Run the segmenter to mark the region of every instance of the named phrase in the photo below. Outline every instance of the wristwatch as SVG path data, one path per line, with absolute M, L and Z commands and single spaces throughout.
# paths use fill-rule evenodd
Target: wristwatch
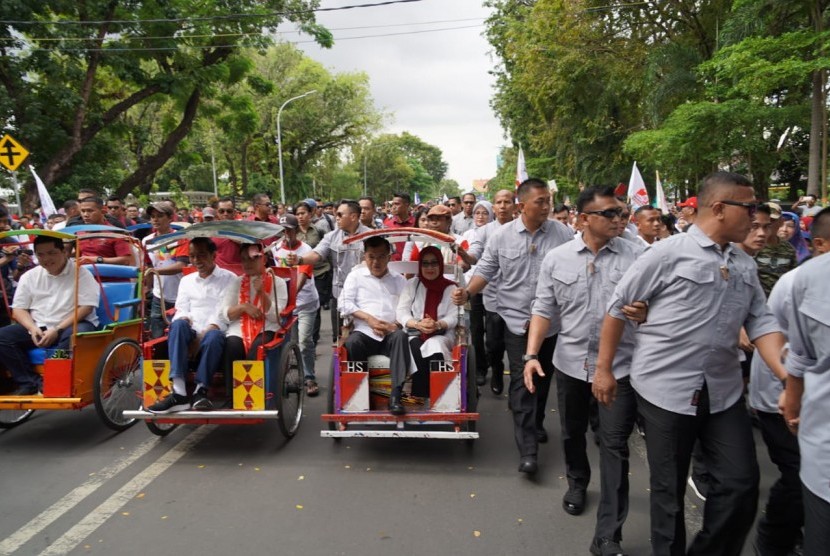
M 534 354 L 526 354 L 522 356 L 522 361 L 526 363 L 526 362 L 534 360 L 538 360 L 538 355 Z
M 96 263 L 100 264 L 104 263 L 104 258 L 102 256 L 98 256 L 96 259 Z

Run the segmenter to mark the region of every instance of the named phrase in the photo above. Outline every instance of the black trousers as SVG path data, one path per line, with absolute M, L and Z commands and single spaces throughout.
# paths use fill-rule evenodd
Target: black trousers
M 522 358 L 526 352 L 527 335 L 515 335 L 505 327 L 504 336 L 510 371 L 509 399 L 514 421 L 514 436 L 521 457 L 536 455 L 538 450 L 537 430 L 543 426 L 547 401 L 554 369 L 552 359 L 557 336 L 546 338 L 541 345 L 538 355 L 545 377 L 535 377 L 534 381 L 536 392 L 532 395 L 525 386 L 523 377 L 524 365 Z
M 338 308 L 337 298 L 333 296 L 330 300 L 330 314 L 332 330 L 332 343 L 337 342 L 337 339 L 340 334 L 341 320 Z
M 486 336 L 485 341 L 486 361 L 494 373 L 503 373 L 504 369 L 503 362 L 505 350 L 505 342 L 504 338 L 506 327 L 504 320 L 497 312 L 485 311 L 485 330 Z
M 409 337 L 409 342 L 411 353 L 416 365 L 418 372 L 412 376 L 412 396 L 429 397 L 429 383 L 430 363 L 433 361 L 444 361 L 443 353 L 431 354 L 426 357 L 422 356 L 421 347 L 424 342 L 419 336 Z
M 759 473 L 751 426 L 743 398 L 722 412 L 710 414 L 708 391 L 704 385 L 700 397 L 696 415 L 684 415 L 661 409 L 637 395 L 638 410 L 645 420 L 651 494 L 650 505 L 652 552 L 654 556 L 739 556 L 753 523 L 757 508 Z M 696 440 L 700 441 L 706 467 L 713 479 L 705 506 L 702 531 L 698 532 L 687 552 L 684 507 L 684 497 L 692 450 Z
M 830 503 L 816 495 L 803 486 L 804 514 L 805 521 L 803 551 L 804 556 L 827 556 L 830 544 Z
M 758 523 L 756 545 L 760 556 L 785 556 L 791 552 L 799 537 L 801 529 L 804 524 L 804 510 L 802 498 L 802 485 L 799 477 L 800 463 L 800 452 L 797 437 L 789 432 L 781 414 L 757 411 L 761 432 L 771 460 L 778 468 L 780 476 L 770 489 L 765 511 Z
M 265 330 L 264 335 L 258 335 L 247 352 L 245 351 L 243 339 L 238 336 L 227 336 L 225 341 L 224 354 L 225 357 L 224 368 L 226 375 L 232 375 L 233 367 L 233 362 L 239 360 L 257 360 L 257 348 L 264 343 L 272 341 L 274 337 L 274 332 Z
M 476 294 L 470 298 L 470 332 L 472 344 L 475 353 L 476 369 L 477 375 L 483 377 L 487 375 L 488 362 L 485 349 L 485 312 L 482 294 Z
M 347 352 L 350 361 L 367 361 L 370 355 L 384 355 L 390 358 L 390 369 L 393 389 L 401 386 L 406 378 L 410 363 L 410 357 L 409 338 L 406 332 L 402 330 L 398 330 L 385 336 L 382 341 L 378 341 L 371 337 L 359 331 L 353 331 L 344 342 L 344 346 Z

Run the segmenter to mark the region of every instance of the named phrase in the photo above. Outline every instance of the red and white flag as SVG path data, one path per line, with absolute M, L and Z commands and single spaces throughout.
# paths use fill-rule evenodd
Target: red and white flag
M 633 166 L 631 175 L 628 186 L 628 196 L 632 211 L 638 208 L 649 204 L 649 199 L 643 178 L 642 177 L 635 162 Z
M 528 175 L 524 157 L 523 150 L 520 145 L 518 155 L 516 177 L 516 184 L 515 182 L 516 189 L 523 182 L 528 179 Z

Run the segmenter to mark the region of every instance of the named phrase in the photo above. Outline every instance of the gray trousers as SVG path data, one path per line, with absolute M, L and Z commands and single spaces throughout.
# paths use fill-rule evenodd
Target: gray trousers
M 359 331 L 353 331 L 344 342 L 344 346 L 347 352 L 350 361 L 367 361 L 370 355 L 384 355 L 390 358 L 390 369 L 393 389 L 401 386 L 406 379 L 408 369 L 411 361 L 410 357 L 409 338 L 406 332 L 402 330 L 386 335 L 382 341 L 378 341 L 371 337 Z

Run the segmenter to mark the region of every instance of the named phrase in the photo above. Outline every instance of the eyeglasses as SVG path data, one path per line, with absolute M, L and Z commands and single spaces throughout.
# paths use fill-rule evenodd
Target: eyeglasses
M 722 200 L 720 201 L 715 201 L 726 205 L 743 207 L 747 209 L 748 214 L 750 218 L 754 217 L 757 212 L 758 204 L 754 202 L 741 202 L 730 200 Z
M 462 203 L 466 205 L 467 204 L 469 204 L 472 205 L 476 203 L 473 201 L 462 201 Z
M 623 212 L 621 208 L 615 208 L 611 209 L 600 210 L 588 211 L 583 211 L 584 214 L 594 215 L 598 215 L 611 220 L 615 218 L 621 218 Z
M 216 210 L 217 213 L 226 214 L 230 214 L 234 213 L 235 209 L 223 209 L 221 208 Z
M 438 267 L 440 264 L 438 260 L 433 260 L 435 261 L 421 261 L 421 263 L 420 263 L 422 267 Z

